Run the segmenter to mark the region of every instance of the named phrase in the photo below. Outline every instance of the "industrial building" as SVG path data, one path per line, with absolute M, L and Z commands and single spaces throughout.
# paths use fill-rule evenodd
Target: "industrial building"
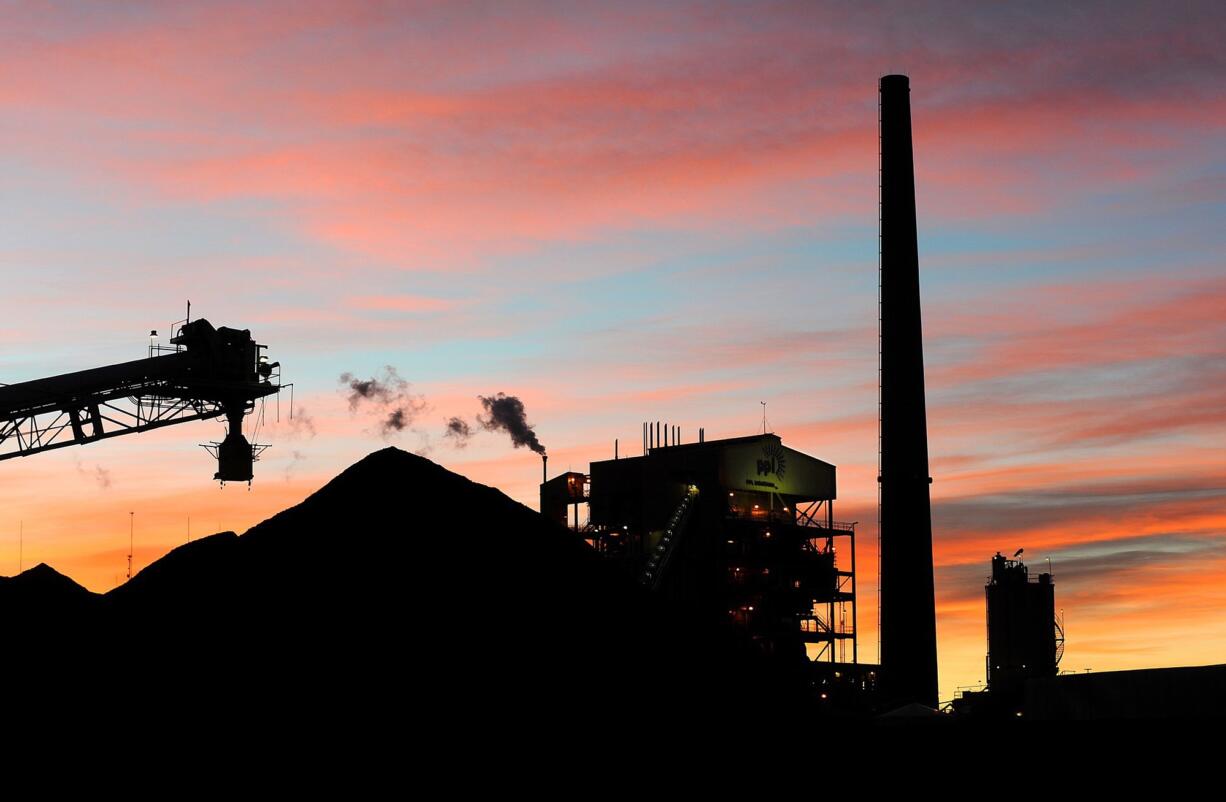
M 678 427 L 644 423 L 642 456 L 598 461 L 587 474 L 571 472 L 544 481 L 541 488 L 541 513 L 575 529 L 600 553 L 621 563 L 647 585 L 749 639 L 768 654 L 808 666 L 820 695 L 845 682 L 862 698 L 874 695 L 873 708 L 938 707 L 935 602 L 915 192 L 908 77 L 890 74 L 880 79 L 880 426 L 878 483 L 880 496 L 880 667 L 861 664 L 857 650 L 855 525 L 834 520 L 835 466 L 784 446 L 778 436 L 768 434 L 706 442 L 701 430 L 697 442 L 682 444 Z M 579 506 L 591 508 L 586 526 L 579 526 Z
M 1027 679 L 1055 676 L 1062 653 L 1063 641 L 1062 628 L 1055 611 L 1054 584 L 1051 573 L 1030 574 L 1026 565 L 1019 560 L 1006 558 L 998 552 L 992 559 L 990 580 L 985 587 L 987 616 L 988 648 L 986 667 L 988 686 L 1002 692 L 1021 686 Z
M 540 487 L 541 510 L 547 517 L 570 526 L 598 552 L 621 566 L 641 583 L 693 612 L 703 620 L 755 645 L 762 652 L 809 671 L 817 699 L 852 706 L 875 686 L 876 666 L 860 663 L 856 634 L 857 613 L 855 524 L 835 520 L 836 467 L 784 445 L 779 435 L 769 434 L 679 444 L 680 430 L 645 424 L 643 455 L 591 463 L 589 473 L 567 472 L 546 481 Z M 588 506 L 587 522 L 579 525 L 579 507 Z
M 1209 718 L 1219 719 L 1226 714 L 1226 665 L 1160 668 L 1084 673 L 1066 673 L 1045 678 L 1030 679 L 1025 683 L 1023 701 L 1019 710 L 1024 718 L 1031 720 L 1108 720 L 1178 718 L 1196 719 Z
M 1226 665 L 1082 673 L 1060 672 L 1059 665 L 1064 652 L 1065 633 L 1062 617 L 1055 606 L 1054 579 L 1050 572 L 1032 573 L 1020 559 L 1008 559 L 998 552 L 991 560 L 991 574 L 985 586 L 987 633 L 987 688 L 963 693 L 952 702 L 952 710 L 960 718 L 975 720 L 991 719 L 1068 720 L 1220 717 L 1226 708 Z
M 1019 549 L 1012 560 L 998 552 L 991 558 L 991 573 L 985 586 L 985 602 L 988 646 L 986 660 L 987 687 L 982 690 L 965 692 L 953 701 L 953 709 L 960 714 L 981 717 L 1021 716 L 1029 681 L 1056 677 L 1064 646 L 1063 625 L 1056 613 L 1053 575 L 1049 572 L 1032 574 L 1024 563 L 1017 558 L 1023 551 Z

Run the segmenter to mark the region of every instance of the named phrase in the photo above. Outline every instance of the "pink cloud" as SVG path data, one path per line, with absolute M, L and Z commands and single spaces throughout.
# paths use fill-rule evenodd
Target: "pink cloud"
M 408 295 L 385 295 L 381 296 L 356 296 L 345 299 L 344 304 L 353 308 L 364 310 L 419 313 L 427 313 L 448 311 L 456 307 L 457 302 L 450 300 L 424 296 Z
M 1145 278 L 1131 280 L 1066 283 L 1028 287 L 1001 298 L 998 291 L 990 301 L 970 302 L 960 299 L 957 307 L 945 308 L 930 317 L 929 334 L 931 340 L 963 338 L 980 346 L 973 359 L 948 365 L 939 365 L 930 371 L 930 385 L 941 386 L 1056 369 L 1109 365 L 1220 351 L 1226 318 L 1226 281 L 1215 279 Z M 986 302 L 995 308 L 990 313 L 970 314 L 962 310 L 983 306 Z
M 437 7 L 420 10 L 420 27 L 447 31 L 448 48 L 429 36 L 416 42 L 428 74 L 399 70 L 380 33 L 396 16 L 361 6 L 319 2 L 286 14 L 238 5 L 173 10 L 56 39 L 38 48 L 11 42 L 4 95 L 15 108 L 150 122 L 131 131 L 105 128 L 83 149 L 77 139 L 49 143 L 38 134 L 7 143 L 54 164 L 69 158 L 144 192 L 200 202 L 242 198 L 274 199 L 287 205 L 277 213 L 304 236 L 353 253 L 427 270 L 473 263 L 490 254 L 519 252 L 545 240 L 573 239 L 645 224 L 686 228 L 728 222 L 766 228 L 871 216 L 874 202 L 870 181 L 840 181 L 841 176 L 871 176 L 876 166 L 873 106 L 880 54 L 864 46 L 865 19 L 842 11 L 792 10 L 747 29 L 734 17 L 630 8 L 597 18 L 555 20 L 528 13 L 486 28 Z M 1064 155 L 1080 185 L 1091 171 L 1099 188 L 1153 172 L 1130 156 L 1142 150 L 1185 148 L 1189 136 L 1222 128 L 1226 106 L 1211 97 L 1032 85 L 1035 75 L 1051 68 L 1052 48 L 1022 41 L 1007 54 L 964 46 L 956 56 L 906 47 L 898 56 L 916 75 L 916 132 L 926 213 L 981 215 L 1040 211 L 1053 201 L 1068 203 L 1083 191 L 1059 175 L 1039 177 L 1032 160 Z M 506 38 L 575 57 L 576 65 L 526 74 Z M 622 53 L 648 23 L 684 45 Z M 1089 38 L 1076 51 L 1078 59 L 1120 58 L 1120 43 Z M 1012 75 L 1020 89 L 965 96 L 937 88 L 987 85 Z M 1149 34 L 1146 46 L 1194 45 L 1165 30 Z M 326 54 L 311 53 L 327 31 Z M 800 23 L 812 15 L 823 18 L 820 27 Z

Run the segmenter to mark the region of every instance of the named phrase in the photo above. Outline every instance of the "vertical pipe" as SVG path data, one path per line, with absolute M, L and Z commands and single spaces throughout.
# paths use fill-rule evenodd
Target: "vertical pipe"
M 853 523 L 851 535 L 851 568 L 852 620 L 853 665 L 858 663 L 858 621 L 857 616 L 858 604 L 856 554 L 856 535 Z
M 543 483 L 548 482 L 547 467 L 547 455 L 542 454 L 543 476 Z
M 880 502 L 881 681 L 884 701 L 891 705 L 918 703 L 936 708 L 938 701 L 932 539 L 920 302 L 914 174 L 908 77 L 890 74 L 880 79 Z
M 615 459 L 616 461 L 619 457 L 618 450 L 618 439 L 615 438 Z

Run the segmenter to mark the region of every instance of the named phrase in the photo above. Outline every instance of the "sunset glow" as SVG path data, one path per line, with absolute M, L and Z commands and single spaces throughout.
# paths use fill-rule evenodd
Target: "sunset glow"
M 497 433 L 477 432 L 463 447 L 443 434 L 449 417 L 475 418 L 483 395 L 519 395 L 556 472 L 638 450 L 640 420 L 665 420 L 711 439 L 758 432 L 763 410 L 786 444 L 839 467 L 838 520 L 860 522 L 860 657 L 876 660 L 877 282 L 877 77 L 893 71 L 911 75 L 935 549 L 941 700 L 984 679 L 984 582 L 991 554 L 1023 548 L 1032 569 L 1051 565 L 1068 632 L 1063 668 L 1096 670 L 1226 662 L 1226 70 L 1221 6 L 1190 3 L 1157 15 L 1121 2 L 1088 6 L 810 3 L 208 3 L 100 5 L 5 4 L 0 14 L 0 262 L 7 296 L 0 328 L 0 380 L 8 384 L 145 356 L 150 328 L 165 332 L 191 299 L 193 316 L 252 331 L 295 386 L 293 421 L 286 396 L 266 406 L 258 440 L 269 444 L 251 486 L 217 486 L 201 443 L 221 438 L 221 423 L 196 423 L 0 463 L 0 575 L 44 561 L 97 592 L 114 587 L 126 573 L 129 512 L 134 512 L 137 569 L 195 536 L 245 528 L 302 499 L 362 455 L 391 443 L 536 507 L 541 460 Z M 349 405 L 339 375 L 371 376 L 391 365 L 426 405 L 404 432 L 386 434 L 368 407 Z M 337 561 L 361 561 L 338 536 Z

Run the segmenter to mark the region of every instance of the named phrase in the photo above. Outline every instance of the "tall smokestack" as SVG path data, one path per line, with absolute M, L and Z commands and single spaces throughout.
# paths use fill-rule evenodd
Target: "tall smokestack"
M 547 467 L 547 455 L 542 453 L 543 477 L 543 483 L 548 482 Z
M 901 74 L 880 78 L 880 463 L 881 679 L 884 698 L 890 704 L 920 703 L 936 708 L 938 701 L 933 562 L 918 259 L 914 172 L 909 99 L 909 78 Z

